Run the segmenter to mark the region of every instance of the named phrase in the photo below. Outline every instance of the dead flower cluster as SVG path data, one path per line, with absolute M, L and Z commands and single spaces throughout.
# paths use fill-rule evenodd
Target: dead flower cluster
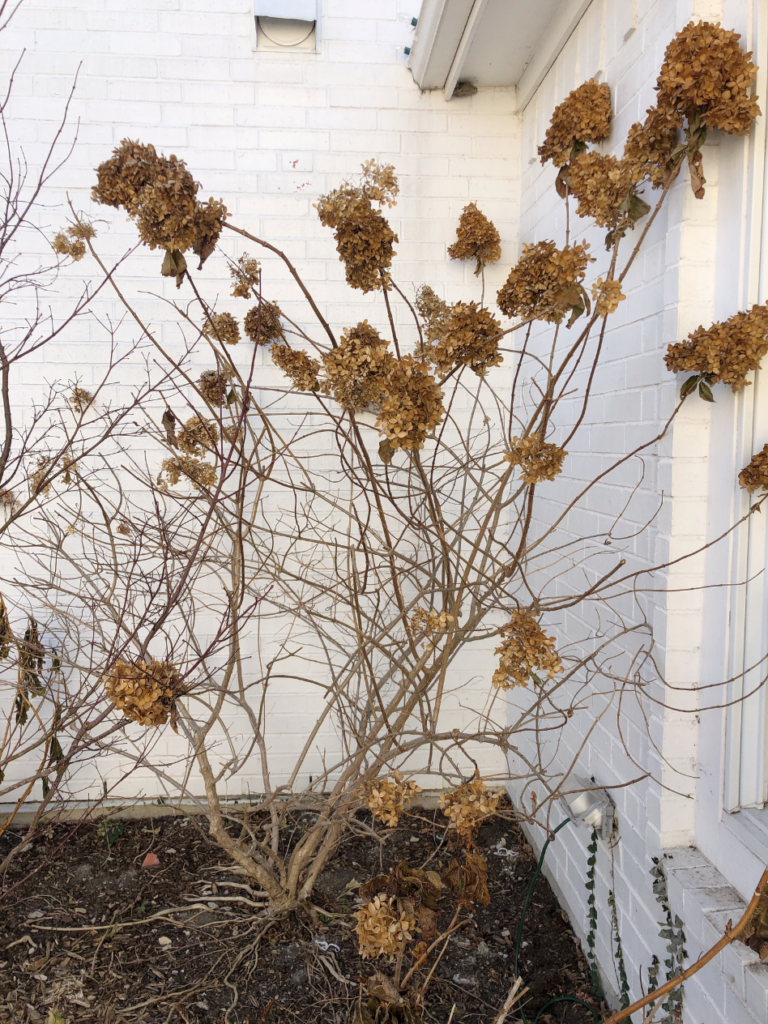
M 588 263 L 595 260 L 588 254 L 588 244 L 576 244 L 559 250 L 553 241 L 543 241 L 538 243 L 524 245 L 522 255 L 516 266 L 512 268 L 505 284 L 498 293 L 498 306 L 506 316 L 537 319 L 559 324 L 567 312 L 581 301 L 579 286 L 584 277 Z
M 662 67 L 657 80 L 658 108 L 686 117 L 690 123 L 698 119 L 706 127 L 737 135 L 747 134 L 760 111 L 756 97 L 750 93 L 757 70 L 751 59 L 751 52 L 744 52 L 739 45 L 740 34 L 721 28 L 720 23 L 701 22 L 690 23 L 673 38 L 667 47 Z
M 418 607 L 412 616 L 409 623 L 409 630 L 412 637 L 427 636 L 421 646 L 426 650 L 431 651 L 435 649 L 437 640 L 446 633 L 450 626 L 455 621 L 455 617 L 444 611 L 438 613 L 434 608 L 428 611 L 424 608 Z
M 750 463 L 740 472 L 738 478 L 740 486 L 744 488 L 751 494 L 757 490 L 768 492 L 768 444 L 766 444 L 761 451 L 752 456 Z
M 271 351 L 273 361 L 291 381 L 293 387 L 301 391 L 317 391 L 319 387 L 319 375 L 321 368 L 320 362 L 310 356 L 303 350 L 291 348 L 287 343 L 273 345 Z
M 493 792 L 488 789 L 484 780 L 476 772 L 475 777 L 468 782 L 461 784 L 453 793 L 441 795 L 439 802 L 440 809 L 449 820 L 449 829 L 453 829 L 461 836 L 469 841 L 483 820 L 495 813 L 501 796 L 501 792 Z
M 145 726 L 164 725 L 170 713 L 173 725 L 175 719 L 175 699 L 186 691 L 175 665 L 165 661 L 152 660 L 148 662 L 141 660 L 131 664 L 119 659 L 102 679 L 108 699 L 129 718 Z
M 412 781 L 403 782 L 403 776 L 397 769 L 392 774 L 366 783 L 358 789 L 357 793 L 373 816 L 384 822 L 390 828 L 396 826 L 403 811 L 416 797 L 422 789 Z
M 562 470 L 563 462 L 567 452 L 556 444 L 544 441 L 540 434 L 533 434 L 525 438 L 519 439 L 515 436 L 510 451 L 503 456 L 504 461 L 521 468 L 521 480 L 527 485 L 532 485 L 545 480 L 553 480 Z
M 690 334 L 685 341 L 670 345 L 665 356 L 666 367 L 673 372 L 684 371 L 706 375 L 712 384 L 721 381 L 730 385 L 734 393 L 747 384 L 746 377 L 747 373 L 758 368 L 761 360 L 768 350 L 768 305 L 756 305 L 746 312 L 739 312 L 724 322 L 718 322 L 706 329 L 701 326 Z
M 493 687 L 501 689 L 508 689 L 520 686 L 527 686 L 528 680 L 535 672 L 541 672 L 552 678 L 563 670 L 563 666 L 555 647 L 555 639 L 544 632 L 534 616 L 529 612 L 522 609 L 514 609 L 511 614 L 510 623 L 501 630 L 502 642 L 495 652 L 500 658 L 499 666 L 492 676 Z
M 206 452 L 215 451 L 218 435 L 217 425 L 212 421 L 196 414 L 188 419 L 177 435 L 178 448 L 187 455 L 199 456 Z
M 223 368 L 219 370 L 209 370 L 203 371 L 198 380 L 197 385 L 201 395 L 206 402 L 213 406 L 217 406 L 225 403 L 229 383 L 232 377 L 232 371 Z
M 647 110 L 647 116 L 643 122 L 637 122 L 630 127 L 625 144 L 622 161 L 627 170 L 632 181 L 637 184 L 644 180 L 650 181 L 654 188 L 660 187 L 676 164 L 675 154 L 678 150 L 678 158 L 682 159 L 682 148 L 679 144 L 678 131 L 682 126 L 683 120 L 682 116 L 673 111 L 652 107 Z
M 446 331 L 451 310 L 448 304 L 436 294 L 429 285 L 422 285 L 416 295 L 415 306 L 424 328 L 425 343 L 421 345 L 420 353 L 427 359 L 433 360 L 433 345 L 442 335 Z
M 219 313 L 213 313 L 206 317 L 203 326 L 203 332 L 206 336 L 229 345 L 236 345 L 240 339 L 240 330 L 238 322 L 234 316 L 226 311 Z
M 611 123 L 611 106 L 610 87 L 605 83 L 599 83 L 594 79 L 590 79 L 572 91 L 561 104 L 556 107 L 545 135 L 545 142 L 537 149 L 543 165 L 549 159 L 559 168 L 570 160 L 574 146 L 590 142 L 600 142 L 609 135 Z
M 463 365 L 469 367 L 479 376 L 484 375 L 490 367 L 500 364 L 504 359 L 498 350 L 501 330 L 501 324 L 486 308 L 473 301 L 468 303 L 458 302 L 452 307 L 443 332 L 434 349 L 434 361 L 439 373 L 446 374 L 456 366 Z
M 500 235 L 493 223 L 481 212 L 475 203 L 470 203 L 462 210 L 457 231 L 457 241 L 448 248 L 448 255 L 453 260 L 476 260 L 476 276 L 487 265 L 497 262 L 501 256 Z
M 571 161 L 568 171 L 568 185 L 573 195 L 578 201 L 577 214 L 581 217 L 593 219 L 599 227 L 615 227 L 621 217 L 634 184 L 630 167 L 626 162 L 595 152 L 586 152 L 578 155 Z
M 206 461 L 190 456 L 177 456 L 163 461 L 157 483 L 162 491 L 169 486 L 175 486 L 183 478 L 187 479 L 198 489 L 214 487 L 217 479 L 216 468 Z
M 232 297 L 250 298 L 253 290 L 258 287 L 260 272 L 260 263 L 257 259 L 250 257 L 245 253 L 239 257 L 237 263 L 230 266 L 230 274 L 233 280 Z
M 373 202 L 393 206 L 399 189 L 392 165 L 380 165 L 372 160 L 362 165 L 363 177 L 359 185 L 346 183 L 319 199 L 315 205 L 322 225 L 333 229 L 340 260 L 344 263 L 347 283 L 351 286 L 366 292 L 388 286 L 389 278 L 388 272 L 394 255 L 394 244 L 399 240 L 380 211 L 374 208 Z
M 172 155 L 168 158 L 158 155 L 154 147 L 125 139 L 114 151 L 112 157 L 97 167 L 97 184 L 92 190 L 93 199 L 102 204 L 124 209 L 137 225 L 142 241 L 152 249 L 158 248 L 181 253 L 192 248 L 203 263 L 215 248 L 227 211 L 222 202 L 210 198 L 206 204 L 196 199 L 199 187 L 183 162 Z
M 82 259 L 86 253 L 85 241 L 94 237 L 96 233 L 92 225 L 86 222 L 79 221 L 62 232 L 58 232 L 54 238 L 52 245 L 53 250 L 59 255 L 68 256 L 76 262 Z
M 244 321 L 245 332 L 253 343 L 264 345 L 283 338 L 284 334 L 281 319 L 282 313 L 278 305 L 262 298 L 260 303 L 249 310 Z
M 381 956 L 396 957 L 404 950 L 406 943 L 412 940 L 416 927 L 416 920 L 412 911 L 408 908 L 399 909 L 397 897 L 381 894 L 374 897 L 372 901 L 364 905 L 356 912 L 357 922 L 356 931 L 360 954 L 365 959 Z
M 595 303 L 595 311 L 599 317 L 605 317 L 615 312 L 619 305 L 626 297 L 622 290 L 621 282 L 616 279 L 605 280 L 600 276 L 592 286 L 592 296 Z
M 73 388 L 68 401 L 75 413 L 81 416 L 93 401 L 93 396 L 85 389 L 77 386 Z
M 426 437 L 442 421 L 444 414 L 443 391 L 431 372 L 428 364 L 410 355 L 406 355 L 398 360 L 394 360 L 386 379 L 384 395 L 380 405 L 376 425 L 384 436 L 391 450 L 417 450 L 423 447 Z
M 322 359 L 325 371 L 325 377 L 320 384 L 321 391 L 333 397 L 345 411 L 360 411 L 369 406 L 378 407 L 384 396 L 388 376 L 393 369 L 394 359 L 388 349 L 388 341 L 381 338 L 377 330 L 365 320 L 354 327 L 344 330 L 337 348 L 324 353 Z

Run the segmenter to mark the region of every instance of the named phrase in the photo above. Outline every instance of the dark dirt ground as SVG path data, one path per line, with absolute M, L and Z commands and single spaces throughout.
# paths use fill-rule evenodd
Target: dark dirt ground
M 247 879 L 233 872 L 224 854 L 208 838 L 205 820 L 171 817 L 90 824 L 53 826 L 12 864 L 0 894 L 0 1024 L 330 1024 L 345 1024 L 353 1019 L 362 979 L 389 964 L 361 960 L 354 937 L 356 886 L 405 859 L 413 867 L 445 868 L 452 855 L 441 812 L 417 807 L 404 815 L 394 830 L 376 825 L 376 834 L 348 834 L 316 888 L 315 905 L 333 916 L 276 921 L 266 930 L 263 912 L 245 886 Z M 500 815 L 483 824 L 477 841 L 488 862 L 489 907 L 476 907 L 473 919 L 450 938 L 427 991 L 424 1020 L 430 1024 L 492 1024 L 513 980 L 514 944 L 523 901 L 536 864 L 522 834 L 513 823 Z M 588 968 L 574 935 L 546 880 L 540 877 L 525 922 L 519 969 L 530 990 L 523 1003 L 529 1023 L 548 999 L 564 993 L 589 1000 Z M 541 1017 L 541 1024 L 592 1024 L 593 1015 L 580 1005 L 561 1003 Z M 152 870 L 140 866 L 149 851 L 157 855 L 160 865 Z M 446 906 L 439 919 L 438 931 L 448 926 L 454 906 Z M 0 859 L 14 838 L 0 839 Z M 301 819 L 292 819 L 286 828 L 301 829 Z

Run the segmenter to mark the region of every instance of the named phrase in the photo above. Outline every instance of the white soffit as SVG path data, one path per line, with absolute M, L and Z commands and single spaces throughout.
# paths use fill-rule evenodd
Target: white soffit
M 254 0 L 254 12 L 257 17 L 263 17 L 278 18 L 283 20 L 316 21 L 317 15 L 317 0 Z
M 450 100 L 457 82 L 466 80 L 477 86 L 518 87 L 518 106 L 522 109 L 530 99 L 590 4 L 590 0 L 448 0 L 423 0 L 417 31 L 412 48 L 410 62 L 414 78 L 421 89 L 445 88 L 446 99 Z

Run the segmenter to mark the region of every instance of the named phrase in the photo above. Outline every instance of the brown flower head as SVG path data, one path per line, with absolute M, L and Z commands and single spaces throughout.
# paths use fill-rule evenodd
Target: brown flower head
M 77 386 L 73 388 L 68 401 L 75 413 L 82 415 L 93 401 L 93 396 L 85 389 Z
M 555 108 L 543 144 L 537 149 L 543 165 L 549 159 L 558 167 L 568 162 L 574 146 L 579 143 L 600 142 L 609 135 L 611 122 L 611 99 L 609 85 L 590 79 L 575 89 Z
M 406 806 L 410 804 L 421 791 L 420 787 L 411 781 L 403 782 L 403 775 L 395 769 L 392 774 L 366 783 L 357 789 L 357 793 L 373 816 L 386 824 L 390 828 L 396 826 Z
M 477 264 L 475 274 L 479 275 L 484 266 L 498 261 L 501 257 L 500 236 L 494 224 L 480 211 L 475 203 L 469 203 L 462 212 L 457 230 L 457 241 L 449 247 L 448 254 L 452 260 L 475 260 Z
M 238 322 L 234 316 L 228 312 L 212 313 L 212 314 L 203 321 L 203 333 L 209 337 L 229 345 L 236 345 L 240 339 L 240 330 Z
M 179 449 L 187 455 L 199 456 L 206 452 L 215 451 L 218 438 L 218 432 L 216 424 L 211 419 L 206 419 L 196 414 L 189 418 L 176 437 Z
M 125 209 L 137 225 L 142 241 L 152 249 L 163 248 L 170 252 L 183 252 L 191 248 L 200 256 L 201 264 L 214 248 L 227 212 L 223 204 L 211 198 L 207 203 L 198 202 L 197 195 L 199 187 L 187 169 L 185 163 L 174 156 L 167 158 L 158 155 L 152 145 L 145 145 L 125 139 L 115 150 L 112 157 L 97 168 L 97 184 L 92 191 L 93 199 L 99 203 Z
M 595 303 L 595 311 L 599 317 L 604 317 L 610 315 L 617 309 L 620 302 L 625 300 L 620 281 L 613 279 L 604 281 L 600 276 L 592 286 L 592 296 Z
M 682 371 L 708 375 L 711 384 L 720 381 L 730 385 L 734 393 L 747 384 L 746 373 L 759 368 L 762 358 L 768 350 L 768 305 L 755 305 L 747 312 L 739 312 L 724 322 L 719 322 L 706 329 L 701 326 L 691 333 L 685 341 L 670 345 L 665 356 L 666 367 L 673 372 Z
M 418 607 L 412 616 L 408 625 L 408 630 L 411 636 L 417 639 L 422 636 L 426 637 L 421 645 L 425 650 L 434 651 L 439 641 L 448 631 L 451 625 L 455 620 L 454 616 L 444 611 L 438 612 L 434 609 L 428 609 Z
M 244 328 L 247 335 L 254 343 L 264 345 L 285 337 L 281 320 L 281 310 L 277 304 L 262 299 L 260 303 L 252 308 L 245 317 Z
M 52 248 L 57 254 L 70 257 L 76 262 L 82 259 L 86 252 L 85 241 L 95 237 L 96 232 L 92 225 L 84 221 L 79 221 L 62 232 L 57 233 L 52 244 Z
M 539 434 L 533 434 L 523 439 L 514 438 L 510 451 L 503 456 L 504 461 L 521 468 L 521 480 L 527 485 L 532 485 L 545 480 L 553 480 L 562 470 L 562 465 L 567 452 L 555 444 L 544 441 Z
M 317 391 L 319 387 L 318 377 L 321 367 L 319 361 L 311 357 L 305 351 L 293 349 L 286 343 L 279 343 L 272 346 L 271 351 L 273 361 L 290 379 L 294 388 L 301 391 Z
M 746 489 L 751 494 L 758 490 L 768 493 L 768 443 L 761 450 L 753 456 L 750 462 L 739 474 L 738 480 L 741 487 Z
M 507 689 L 526 686 L 533 672 L 545 673 L 550 678 L 563 671 L 563 666 L 555 648 L 555 639 L 544 633 L 533 614 L 521 609 L 512 610 L 510 623 L 501 630 L 502 642 L 495 652 L 500 657 L 499 668 L 493 673 L 492 681 L 494 688 Z
M 202 373 L 197 382 L 200 393 L 204 399 L 212 406 L 218 406 L 225 402 L 229 383 L 233 375 L 231 370 L 223 368 L 219 370 L 207 370 Z
M 673 111 L 653 107 L 648 110 L 645 121 L 633 124 L 629 130 L 621 163 L 627 168 L 632 182 L 637 183 L 647 179 L 651 182 L 654 188 L 661 187 L 665 179 L 676 164 L 675 151 L 679 146 L 678 131 L 683 126 L 683 117 Z M 677 156 L 682 159 L 682 151 Z
M 236 264 L 230 265 L 230 274 L 233 280 L 232 297 L 238 297 L 249 298 L 253 292 L 258 286 L 260 273 L 260 263 L 257 259 L 249 257 L 248 254 L 242 254 Z
M 418 345 L 418 354 L 426 360 L 433 361 L 434 357 L 433 345 L 441 336 L 445 332 L 450 315 L 450 307 L 444 300 L 439 297 L 429 285 L 422 285 L 416 293 L 415 305 L 418 315 L 422 322 L 423 328 L 423 338 Z
M 176 486 L 182 478 L 191 482 L 196 489 L 211 489 L 215 484 L 218 477 L 214 466 L 200 459 L 190 456 L 177 456 L 163 461 L 158 481 L 161 490 L 167 490 L 168 486 Z
M 407 355 L 393 362 L 385 384 L 385 394 L 380 406 L 376 425 L 387 440 L 391 449 L 421 449 L 428 434 L 441 422 L 444 415 L 443 392 L 433 375 L 429 373 L 429 365 L 413 356 Z
M 750 94 L 757 69 L 751 59 L 751 52 L 745 53 L 739 45 L 740 34 L 721 28 L 720 23 L 698 22 L 692 21 L 671 40 L 666 49 L 664 60 L 657 82 L 658 108 L 685 116 L 690 123 L 699 117 L 702 125 L 736 135 L 747 134 L 760 111 L 756 97 Z
M 377 407 L 384 396 L 387 386 L 387 380 L 394 366 L 394 360 L 388 349 L 388 344 L 366 320 L 354 327 L 344 330 L 338 347 L 323 354 L 322 358 L 327 378 L 320 383 L 323 393 L 332 395 L 346 411 L 359 411 L 368 406 Z
M 578 201 L 577 213 L 580 217 L 591 218 L 600 227 L 615 227 L 625 210 L 621 208 L 634 188 L 629 165 L 610 156 L 591 152 L 579 154 L 571 161 L 568 172 L 569 189 Z
M 164 725 L 170 713 L 173 725 L 175 712 L 175 700 L 187 691 L 175 666 L 169 662 L 153 660 L 147 662 L 140 660 L 131 665 L 120 658 L 102 679 L 108 699 L 129 718 L 145 726 Z
M 484 375 L 490 367 L 500 364 L 504 359 L 498 350 L 501 324 L 486 308 L 473 301 L 469 303 L 459 302 L 452 307 L 443 332 L 434 349 L 434 362 L 440 373 L 445 374 L 458 365 L 468 366 L 479 376 Z
M 394 254 L 393 244 L 399 240 L 381 213 L 372 206 L 374 202 L 393 206 L 398 188 L 392 165 L 379 166 L 374 160 L 363 164 L 363 177 L 359 185 L 346 183 L 319 199 L 315 205 L 322 225 L 333 228 L 340 260 L 344 263 L 347 283 L 365 292 L 389 286 L 389 270 Z
M 363 959 L 373 958 L 384 955 L 393 958 L 403 952 L 407 942 L 411 941 L 416 931 L 416 922 L 412 906 L 402 900 L 402 908 L 398 906 L 399 902 L 395 896 L 387 897 L 383 892 L 356 912 L 357 922 L 356 931 L 360 953 Z
M 580 301 L 579 286 L 584 277 L 588 263 L 595 261 L 588 253 L 588 244 L 568 246 L 559 251 L 553 241 L 543 241 L 538 243 L 524 245 L 522 256 L 498 294 L 498 306 L 506 316 L 537 319 L 559 324 L 568 311 Z
M 466 839 L 470 840 L 483 820 L 496 812 L 501 793 L 488 790 L 485 782 L 476 771 L 475 777 L 470 781 L 462 784 L 451 794 L 441 795 L 439 802 L 440 809 L 449 820 L 448 828 L 453 830 Z

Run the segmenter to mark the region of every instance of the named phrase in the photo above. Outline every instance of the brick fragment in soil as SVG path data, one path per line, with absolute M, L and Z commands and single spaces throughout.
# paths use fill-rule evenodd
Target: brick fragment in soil
M 274 923 L 266 931 L 263 910 L 219 897 L 257 898 L 240 888 L 248 879 L 217 866 L 231 867 L 220 850 L 208 837 L 206 820 L 175 817 L 122 821 L 122 833 L 107 846 L 94 824 L 53 826 L 11 865 L 0 891 L 0 1024 L 44 1024 L 53 1008 L 70 1024 L 162 1024 L 170 1018 L 190 1024 L 221 1024 L 237 992 L 237 1004 L 229 1019 L 244 1024 L 339 1024 L 352 1020 L 361 980 L 377 969 L 392 971 L 386 960 L 362 961 L 354 938 L 357 885 L 405 860 L 413 867 L 445 868 L 454 851 L 443 841 L 445 819 L 438 810 L 414 808 L 394 830 L 376 826 L 376 835 L 348 835 L 318 884 L 313 902 L 321 909 L 320 924 L 299 916 Z M 477 841 L 488 862 L 489 906 L 476 908 L 471 922 L 451 937 L 428 990 L 425 1020 L 445 1023 L 453 1010 L 452 1024 L 485 1024 L 494 1018 L 512 982 L 515 936 L 523 901 L 535 864 L 521 831 L 501 814 L 481 828 Z M 526 919 L 519 967 L 529 990 L 525 1009 L 530 1021 L 547 1000 L 564 993 L 589 1000 L 588 969 L 575 937 L 546 880 L 541 877 Z M 592 1013 L 575 1004 L 559 1004 L 554 1016 L 542 1015 L 541 1024 L 592 1024 Z M 302 816 L 288 822 L 284 840 L 294 844 L 301 834 Z M 437 928 L 446 928 L 453 911 L 446 899 Z M 20 835 L 0 839 L 0 859 Z M 160 863 L 151 869 L 140 866 L 151 851 Z M 179 908 L 163 919 L 147 920 L 168 908 Z

